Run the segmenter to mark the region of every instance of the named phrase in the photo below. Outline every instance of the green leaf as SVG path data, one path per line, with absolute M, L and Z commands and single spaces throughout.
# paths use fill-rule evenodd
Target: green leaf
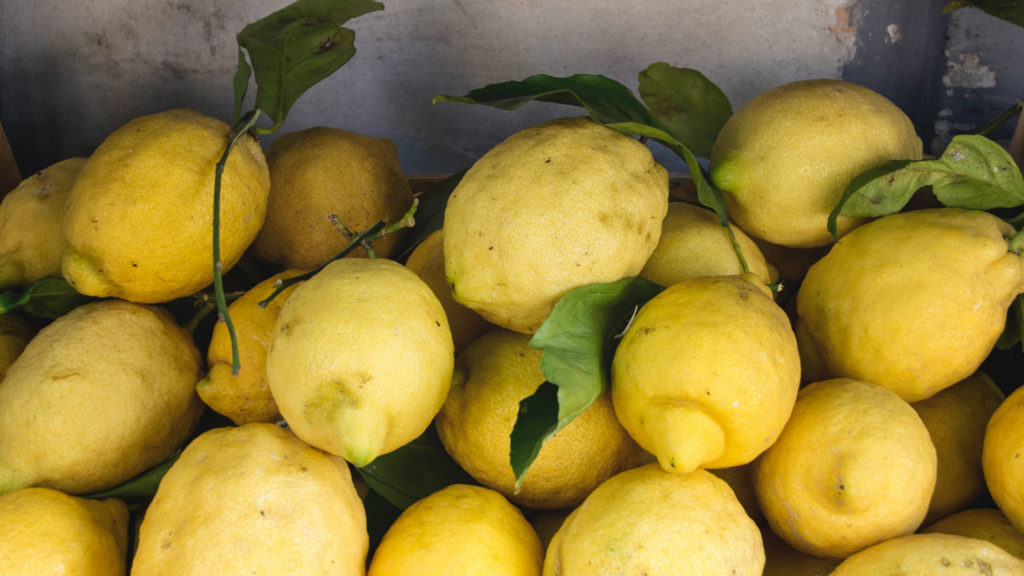
M 918 161 L 893 160 L 860 174 L 851 181 L 839 203 L 829 216 L 828 229 L 837 238 L 836 222 L 839 214 L 858 218 L 877 217 L 898 212 L 921 187 L 930 185 L 940 202 L 949 207 L 976 210 L 990 210 L 998 208 L 1012 208 L 1024 204 L 1024 179 L 1012 158 L 1001 146 L 985 137 L 977 135 L 961 135 L 955 137 L 939 159 Z
M 370 463 L 358 469 L 360 473 L 373 490 L 377 492 L 395 506 L 403 510 L 417 501 L 441 489 L 454 484 L 477 484 L 475 480 L 456 463 L 447 452 L 441 442 L 434 426 L 430 425 L 420 437 L 408 444 L 392 452 L 379 456 Z
M 1024 28 L 1024 4 L 1018 0 L 954 0 L 943 9 L 943 14 L 949 13 L 967 7 L 974 7 L 990 15 Z
M 368 565 L 384 536 L 393 524 L 401 514 L 402 510 L 395 506 L 374 490 L 370 490 L 363 502 L 366 516 L 366 526 L 369 539 L 369 548 L 367 556 L 367 565 Z
M 76 291 L 63 277 L 45 277 L 32 284 L 23 292 L 7 291 L 0 295 L 0 313 L 5 313 L 17 309 L 24 313 L 36 318 L 56 319 L 68 313 L 79 306 L 100 299 L 83 295 Z
M 1020 343 L 1024 342 L 1024 294 L 1017 296 L 1011 304 L 1007 314 L 1006 324 L 1003 332 L 997 341 L 996 347 L 1001 350 L 1007 350 Z
M 651 65 L 639 74 L 639 91 L 642 99 L 653 113 L 677 140 L 699 156 L 709 158 L 714 143 L 720 131 L 733 112 L 730 102 L 723 91 L 697 70 L 674 67 L 662 61 Z
M 485 105 L 505 110 L 515 110 L 534 100 L 583 107 L 593 121 L 624 133 L 651 138 L 664 145 L 681 157 L 688 165 L 701 203 L 715 211 L 719 216 L 721 225 L 729 230 L 730 237 L 735 238 L 728 220 L 727 206 L 721 192 L 710 184 L 710 180 L 690 150 L 671 135 L 665 127 L 635 96 L 625 85 L 601 75 L 579 74 L 563 78 L 537 74 L 522 81 L 509 81 L 472 90 L 462 97 L 443 95 L 434 96 L 433 103 L 452 102 Z M 733 246 L 746 271 L 748 266 L 736 241 Z
M 240 45 L 238 51 L 238 67 L 233 80 L 234 102 L 232 126 L 236 126 L 241 119 L 242 113 L 242 104 L 248 88 L 249 79 L 252 73 L 252 69 L 248 63 Z
M 120 485 L 109 490 L 93 494 L 82 496 L 82 498 L 95 499 L 115 498 L 124 499 L 139 497 L 151 497 L 155 495 L 162 479 L 181 455 L 180 449 L 169 457 L 167 461 Z
M 373 0 L 299 0 L 287 7 L 246 26 L 237 37 L 239 46 L 247 50 L 254 70 L 257 85 L 256 106 L 274 119 L 274 126 L 269 129 L 259 129 L 260 134 L 273 132 L 283 123 L 291 107 L 302 94 L 314 85 L 329 76 L 347 62 L 355 53 L 354 42 L 355 32 L 340 26 L 351 19 L 383 8 L 382 4 Z
M 609 386 L 611 361 L 618 342 L 616 337 L 639 307 L 661 292 L 665 288 L 636 276 L 608 284 L 595 284 L 579 288 L 568 293 L 556 304 L 550 316 L 541 326 L 530 341 L 531 347 L 543 350 L 541 369 L 549 383 L 542 384 L 533 395 L 523 400 L 511 436 L 510 462 L 516 477 L 517 490 L 545 441 L 567 425 L 607 391 Z
M 399 260 L 411 254 L 414 249 L 434 232 L 443 228 L 444 215 L 448 199 L 468 170 L 463 170 L 446 178 L 418 196 L 419 204 L 415 217 L 415 225 L 403 241 L 400 249 L 395 252 L 399 255 L 394 259 Z

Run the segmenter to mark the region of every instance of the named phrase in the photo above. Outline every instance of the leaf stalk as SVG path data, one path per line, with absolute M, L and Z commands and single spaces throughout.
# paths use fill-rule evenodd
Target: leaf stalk
M 981 128 L 978 132 L 979 135 L 985 136 L 1001 125 L 1015 116 L 1024 109 L 1024 99 L 1016 103 L 994 119 Z
M 264 308 L 282 292 L 289 287 L 300 282 L 310 279 L 331 263 L 346 256 L 355 249 L 361 246 L 365 248 L 371 257 L 376 257 L 376 253 L 370 245 L 377 240 L 386 235 L 394 232 L 402 228 L 411 227 L 415 225 L 414 215 L 419 204 L 418 199 L 414 199 L 413 204 L 404 216 L 396 223 L 385 228 L 386 221 L 381 221 L 366 229 L 353 235 L 348 245 L 340 252 L 323 265 L 309 272 L 291 278 L 278 280 L 273 293 L 266 299 L 258 304 L 259 308 Z M 332 222 L 337 219 L 336 215 Z
M 235 145 L 255 124 L 260 115 L 260 109 L 256 108 L 242 119 L 235 129 L 221 158 L 216 166 L 215 173 L 213 215 L 213 242 L 214 284 L 217 308 L 220 318 L 227 326 L 232 348 L 232 376 L 238 376 L 240 369 L 240 362 L 237 337 L 228 309 L 224 291 L 222 274 L 223 270 L 220 249 L 220 209 L 222 180 L 227 161 L 231 151 Z

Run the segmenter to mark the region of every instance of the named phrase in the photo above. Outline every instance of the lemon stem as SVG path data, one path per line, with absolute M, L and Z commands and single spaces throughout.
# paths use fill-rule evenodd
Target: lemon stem
M 979 135 L 985 136 L 998 127 L 1022 111 L 1024 107 L 1024 100 L 1016 102 L 1016 103 L 990 122 L 981 128 L 978 132 Z
M 405 215 L 398 222 L 385 228 L 385 221 L 381 221 L 366 229 L 351 236 L 348 245 L 340 252 L 323 265 L 312 271 L 287 279 L 281 279 L 276 282 L 274 292 L 266 299 L 258 304 L 259 308 L 264 308 L 288 287 L 313 277 L 331 263 L 346 256 L 354 249 L 361 246 L 366 249 L 371 258 L 378 256 L 370 245 L 384 236 L 406 227 L 413 227 L 415 223 L 414 215 L 418 206 L 418 199 L 414 199 L 413 204 Z M 348 238 L 351 232 L 339 222 L 336 215 L 332 215 L 331 222 Z
M 735 252 L 740 262 L 743 273 L 749 273 L 750 271 L 748 264 L 744 256 L 741 248 L 730 224 L 726 221 L 724 225 L 734 249 Z
M 1020 254 L 1022 245 L 1024 245 L 1024 230 L 1021 230 L 1008 239 L 1008 249 L 1016 254 Z
M 229 142 L 215 170 L 213 217 L 213 242 L 214 284 L 217 308 L 221 320 L 225 322 L 230 338 L 232 350 L 232 375 L 237 376 L 240 370 L 240 362 L 237 337 L 233 324 L 227 309 L 227 304 L 224 291 L 222 274 L 223 268 L 220 251 L 220 207 L 222 178 L 230 152 L 239 139 L 243 137 L 254 125 L 261 112 L 258 108 L 245 116 L 229 137 Z

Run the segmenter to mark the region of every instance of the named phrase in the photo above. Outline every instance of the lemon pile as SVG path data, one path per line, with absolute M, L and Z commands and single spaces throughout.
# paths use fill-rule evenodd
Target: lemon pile
M 233 374 L 230 331 L 218 321 L 205 351 L 169 311 L 212 283 L 213 173 L 232 129 L 193 110 L 174 110 L 136 119 L 111 134 L 88 159 L 68 159 L 29 178 L 0 204 L 0 288 L 18 288 L 55 274 L 91 300 L 48 323 L 11 312 L 0 319 L 0 573 L 19 575 L 309 574 L 574 576 L 578 575 L 949 574 L 1024 575 L 1024 387 L 1006 395 L 979 369 L 1003 331 L 1009 306 L 1024 289 L 1024 263 L 1008 246 L 1013 227 L 985 212 L 941 208 L 838 223 L 842 242 L 835 244 L 824 222 L 853 176 L 891 159 L 921 159 L 922 145 L 907 117 L 881 95 L 843 81 L 819 80 L 782 85 L 752 100 L 728 121 L 712 151 L 710 175 L 726 197 L 746 271 L 713 211 L 670 200 L 668 174 L 644 143 L 584 117 L 550 121 L 514 134 L 475 162 L 449 197 L 441 229 L 425 235 L 404 264 L 391 259 L 403 244 L 401 230 L 336 260 L 353 233 L 377 222 L 397 223 L 415 202 L 392 141 L 320 126 L 282 136 L 264 153 L 257 140 L 244 135 L 225 166 L 221 207 L 221 267 L 259 276 L 228 307 L 238 336 L 241 371 Z M 566 293 L 636 276 L 665 287 L 620 328 L 603 374 L 608 388 L 542 445 L 519 483 L 512 464 L 513 431 L 549 377 L 546 354 L 530 342 Z M 464 481 L 416 494 L 416 481 L 437 482 L 424 439 L 433 431 Z M 156 495 L 110 490 L 165 462 Z M 803 283 L 785 311 L 772 290 L 780 272 Z M 237 424 L 193 434 L 206 407 Z M 385 521 L 384 498 L 403 506 Z

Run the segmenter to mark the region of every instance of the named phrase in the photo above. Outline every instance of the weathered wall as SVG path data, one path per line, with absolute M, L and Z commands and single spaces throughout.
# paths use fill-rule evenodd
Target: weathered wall
M 543 72 L 559 76 L 581 72 L 606 74 L 635 89 L 637 73 L 655 60 L 697 68 L 722 87 L 736 107 L 763 91 L 790 80 L 843 76 L 866 84 L 892 98 L 910 114 L 928 143 L 940 102 L 914 107 L 920 95 L 936 95 L 932 87 L 942 65 L 941 46 L 947 18 L 936 15 L 944 0 L 901 2 L 875 0 L 509 0 L 384 0 L 387 9 L 352 21 L 358 53 L 347 66 L 299 100 L 283 131 L 293 131 L 316 125 L 329 125 L 396 140 L 404 169 L 411 174 L 458 171 L 514 131 L 552 117 L 575 113 L 555 105 L 533 104 L 515 113 L 451 104 L 430 105 L 436 93 L 461 94 L 473 87 Z M 284 5 L 287 0 L 93 0 L 71 3 L 58 0 L 1 0 L 0 5 L 0 117 L 24 173 L 67 157 L 88 154 L 108 133 L 133 117 L 174 107 L 191 107 L 226 120 L 231 115 L 230 83 L 236 61 L 234 35 L 246 23 Z M 655 145 L 657 155 L 674 171 L 682 170 L 683 164 Z

